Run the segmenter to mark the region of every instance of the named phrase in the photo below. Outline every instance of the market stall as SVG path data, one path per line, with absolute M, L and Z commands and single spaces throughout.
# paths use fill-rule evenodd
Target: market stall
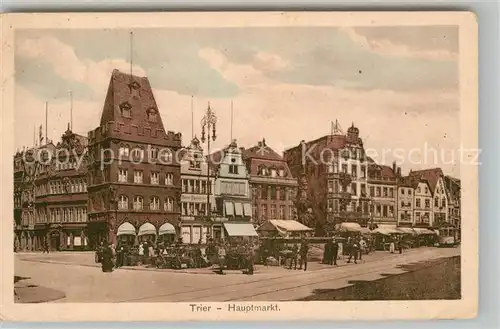
M 437 233 L 432 230 L 425 228 L 414 228 L 414 229 L 417 234 L 417 245 L 420 246 L 433 246 L 436 242 L 437 244 Z
M 168 223 L 163 223 L 165 224 L 161 225 L 158 231 L 158 242 L 161 243 L 166 246 L 171 244 L 175 242 L 176 232 L 175 228 L 172 224 Z
M 129 246 L 133 246 L 135 242 L 136 235 L 136 231 L 135 228 L 132 224 L 128 222 L 125 222 L 119 226 L 117 232 L 117 244 L 121 244 Z
M 275 236 L 279 236 L 287 238 L 296 237 L 300 237 L 309 235 L 314 230 L 308 227 L 297 221 L 293 220 L 268 220 L 256 230 L 263 236 L 270 237 Z
M 227 239 L 225 265 L 227 269 L 240 269 L 246 256 L 243 246 L 247 243 L 255 244 L 258 238 L 258 234 L 253 225 L 254 224 L 242 222 L 244 223 L 223 223 Z
M 139 242 L 140 243 L 147 241 L 151 243 L 155 243 L 156 239 L 156 229 L 153 224 L 149 223 L 144 223 L 144 224 L 140 226 L 138 234 Z

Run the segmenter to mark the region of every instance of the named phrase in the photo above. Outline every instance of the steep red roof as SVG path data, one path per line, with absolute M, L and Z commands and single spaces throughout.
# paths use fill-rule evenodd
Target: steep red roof
M 427 180 L 433 194 L 434 192 L 437 184 L 439 180 L 439 178 L 444 176 L 442 171 L 441 168 L 431 168 L 433 169 L 428 169 L 415 171 L 411 171 L 409 174 L 410 177 L 419 177 L 417 178 L 422 179 Z
M 381 169 L 381 174 L 382 178 L 392 179 L 396 178 L 396 175 L 391 167 L 384 165 L 379 165 L 379 166 Z
M 121 72 L 115 69 L 112 73 L 109 84 L 108 89 L 103 108 L 100 125 L 104 125 L 108 122 L 113 121 L 119 121 L 129 125 L 136 125 L 140 127 L 147 127 L 165 130 L 162 121 L 153 93 L 150 83 L 147 77 L 140 77 Z M 121 107 L 128 107 L 131 113 L 130 118 L 124 118 L 121 114 Z M 148 114 L 152 111 L 156 112 L 156 121 L 148 120 Z

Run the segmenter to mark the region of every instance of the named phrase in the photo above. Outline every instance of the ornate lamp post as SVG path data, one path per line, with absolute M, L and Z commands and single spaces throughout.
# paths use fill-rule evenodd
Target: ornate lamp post
M 209 102 L 206 112 L 204 116 L 201 121 L 202 131 L 201 138 L 201 142 L 203 143 L 207 142 L 207 181 L 206 185 L 207 201 L 207 209 L 206 211 L 207 217 L 212 223 L 211 216 L 211 210 L 210 197 L 211 189 L 209 155 L 210 157 L 210 148 L 211 140 L 215 141 L 217 137 L 216 134 L 216 129 L 217 117 L 211 107 Z M 208 233 L 212 236 L 212 231 Z

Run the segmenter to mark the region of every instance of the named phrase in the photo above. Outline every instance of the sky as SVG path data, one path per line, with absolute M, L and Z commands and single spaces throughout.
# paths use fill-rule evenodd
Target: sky
M 98 126 L 110 76 L 113 69 L 129 72 L 132 61 L 132 74 L 149 77 L 166 131 L 182 132 L 184 145 L 188 146 L 193 133 L 200 136 L 201 130 L 200 122 L 209 101 L 218 118 L 217 136 L 213 149 L 225 147 L 233 137 L 241 147 L 251 147 L 265 137 L 267 145 L 279 152 L 298 145 L 301 140 L 311 140 L 330 134 L 332 121 L 338 120 L 344 131 L 353 123 L 358 128 L 368 152 L 378 163 L 390 165 L 397 160 L 405 175 L 410 169 L 441 167 L 445 173 L 460 177 L 460 136 L 458 74 L 458 28 L 453 26 L 420 26 L 390 27 L 375 27 L 191 28 L 135 29 L 131 39 L 130 30 L 112 29 L 97 29 L 17 30 L 15 37 L 15 147 L 33 146 L 33 129 L 45 124 L 45 103 L 48 102 L 48 137 L 57 143 L 70 121 L 70 90 L 73 96 L 73 132 L 85 135 Z M 233 124 L 231 129 L 231 102 L 233 102 Z M 194 123 L 191 111 L 192 99 Z

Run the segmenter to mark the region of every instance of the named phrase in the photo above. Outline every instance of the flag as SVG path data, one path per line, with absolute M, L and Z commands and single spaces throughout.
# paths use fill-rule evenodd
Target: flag
M 40 144 L 41 146 L 44 138 L 43 135 L 42 125 L 40 125 L 39 130 L 39 138 Z

